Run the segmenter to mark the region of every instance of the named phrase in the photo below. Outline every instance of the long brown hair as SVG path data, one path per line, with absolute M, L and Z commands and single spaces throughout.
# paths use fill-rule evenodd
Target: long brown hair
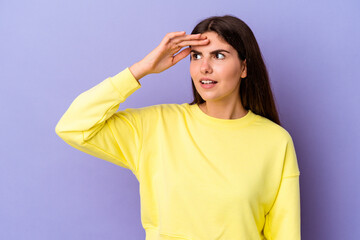
M 270 84 L 268 72 L 264 63 L 261 52 L 255 37 L 252 31 L 245 22 L 236 17 L 229 15 L 224 16 L 214 16 L 203 20 L 194 27 L 192 34 L 204 33 L 211 31 L 215 32 L 220 36 L 238 52 L 239 59 L 243 62 L 246 58 L 247 73 L 247 77 L 241 79 L 240 89 L 239 92 L 242 104 L 244 108 L 264 117 L 265 117 L 281 126 Z M 205 102 L 197 91 L 192 80 L 192 86 L 194 99 L 189 105 L 200 104 Z

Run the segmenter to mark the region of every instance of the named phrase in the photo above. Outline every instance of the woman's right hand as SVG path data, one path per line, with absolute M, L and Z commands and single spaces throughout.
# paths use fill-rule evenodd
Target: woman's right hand
M 159 45 L 140 61 L 136 63 L 129 68 L 133 75 L 138 80 L 148 74 L 155 73 L 159 73 L 169 68 L 174 65 L 182 59 L 186 57 L 191 51 L 189 47 L 184 49 L 181 52 L 180 50 L 184 47 L 192 45 L 205 45 L 209 43 L 208 39 L 200 34 L 194 34 L 186 35 L 184 31 L 182 32 L 171 32 L 165 35 L 165 36 Z

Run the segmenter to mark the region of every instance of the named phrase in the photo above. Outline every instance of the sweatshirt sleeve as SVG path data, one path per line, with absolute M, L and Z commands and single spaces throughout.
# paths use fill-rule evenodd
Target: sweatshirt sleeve
M 120 166 L 131 170 L 136 175 L 137 171 L 139 152 L 141 148 L 141 141 L 142 137 L 138 115 L 136 109 L 127 109 L 116 112 L 118 110 L 120 103 L 124 102 L 128 96 L 141 87 L 141 84 L 134 77 L 128 67 L 126 69 L 114 76 L 104 80 L 92 88 L 82 93 L 75 99 L 56 125 L 55 132 L 68 144 L 77 149 L 94 156 L 111 162 Z
M 300 200 L 300 193 L 299 178 L 300 174 L 297 159 L 293 142 L 290 136 L 286 147 L 283 172 L 281 182 L 274 204 L 266 216 L 264 232 L 267 240 L 301 240 L 301 223 Z

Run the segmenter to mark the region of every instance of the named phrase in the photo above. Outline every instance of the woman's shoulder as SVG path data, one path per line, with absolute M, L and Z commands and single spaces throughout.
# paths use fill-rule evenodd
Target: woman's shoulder
M 292 138 L 288 130 L 284 127 L 278 124 L 263 116 L 259 115 L 256 114 L 256 119 L 253 124 L 253 126 L 257 128 L 263 135 L 271 136 L 271 138 L 276 139 L 280 139 L 286 141 L 286 142 L 292 139 Z
M 182 104 L 172 103 L 165 103 L 161 104 L 157 104 L 151 105 L 135 108 L 127 108 L 126 110 L 136 113 L 143 113 L 162 112 L 182 111 L 186 110 L 186 103 Z
M 123 110 L 118 112 L 118 114 L 125 113 L 125 112 L 129 114 L 130 114 L 136 118 L 163 118 L 163 117 L 167 118 L 181 114 L 187 111 L 187 105 L 186 103 L 182 104 L 172 103 L 165 103 L 161 104 L 157 104 L 140 107 L 132 108 L 127 108 Z

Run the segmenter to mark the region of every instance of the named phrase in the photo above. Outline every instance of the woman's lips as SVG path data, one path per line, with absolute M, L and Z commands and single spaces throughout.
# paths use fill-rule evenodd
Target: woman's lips
M 209 89 L 215 87 L 215 85 L 218 83 L 214 83 L 210 84 L 201 84 L 202 88 L 207 89 Z
M 202 88 L 206 89 L 210 89 L 214 87 L 215 87 L 215 86 L 217 83 L 217 81 L 207 78 L 202 78 L 201 80 L 200 78 L 200 83 Z M 213 81 L 213 83 L 202 83 L 202 81 Z

